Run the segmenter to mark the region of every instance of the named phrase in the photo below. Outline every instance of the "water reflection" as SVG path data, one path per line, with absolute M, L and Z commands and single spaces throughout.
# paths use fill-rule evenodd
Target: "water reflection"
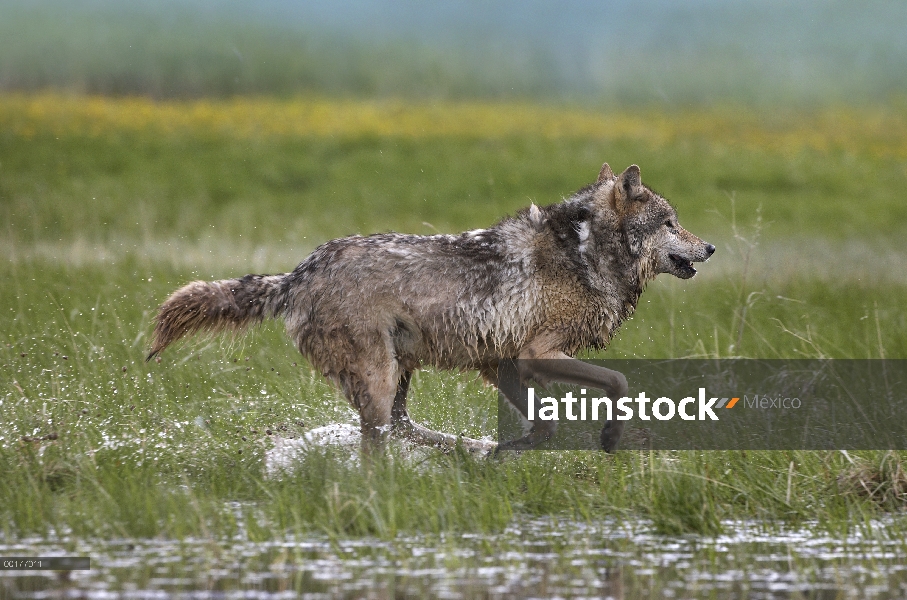
M 84 541 L 61 538 L 56 541 L 29 540 L 0 544 L 0 555 L 89 555 L 93 569 L 69 573 L 0 571 L 0 598 L 155 598 L 422 598 L 604 597 L 625 598 L 654 595 L 672 598 L 734 597 L 771 598 L 903 597 L 907 591 L 907 548 L 903 540 L 854 533 L 841 539 L 815 534 L 807 527 L 793 531 L 769 531 L 760 523 L 725 523 L 727 534 L 711 538 L 695 536 L 670 537 L 655 535 L 644 522 L 630 526 L 609 521 L 587 524 L 551 519 L 517 521 L 503 533 L 400 537 L 390 542 L 374 539 L 334 540 L 318 536 L 269 542 L 184 540 Z M 884 532 L 885 522 L 875 522 L 872 530 Z

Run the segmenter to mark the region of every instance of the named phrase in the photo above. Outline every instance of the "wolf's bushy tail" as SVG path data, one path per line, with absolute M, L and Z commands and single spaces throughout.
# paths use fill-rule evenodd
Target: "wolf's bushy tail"
M 178 339 L 202 331 L 214 333 L 230 330 L 238 331 L 267 317 L 277 317 L 285 312 L 288 298 L 287 274 L 274 275 L 247 275 L 241 278 L 210 282 L 196 281 L 188 284 L 174 292 L 160 307 L 156 320 L 151 350 L 147 358 L 149 360 Z

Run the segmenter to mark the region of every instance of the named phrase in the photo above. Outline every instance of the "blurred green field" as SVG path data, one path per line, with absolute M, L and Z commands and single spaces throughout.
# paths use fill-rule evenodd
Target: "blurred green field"
M 339 235 L 391 230 L 429 234 L 483 227 L 529 203 L 553 203 L 594 179 L 603 160 L 620 169 L 638 162 L 644 181 L 676 203 L 683 225 L 720 248 L 692 281 L 658 280 L 647 290 L 636 313 L 602 357 L 907 358 L 903 237 L 907 216 L 901 197 L 907 177 L 907 126 L 895 109 L 841 110 L 824 115 L 752 113 L 725 109 L 690 114 L 598 113 L 509 105 L 379 106 L 340 102 L 339 129 L 305 135 L 239 125 L 234 110 L 280 115 L 280 102 L 212 103 L 213 118 L 167 128 L 168 114 L 193 114 L 191 105 L 149 105 L 146 121 L 117 120 L 117 101 L 103 101 L 99 112 L 75 114 L 92 99 L 69 98 L 74 115 L 41 112 L 47 97 L 0 100 L 0 254 L 2 328 L 0 370 L 0 532 L 7 536 L 69 532 L 77 536 L 124 537 L 231 535 L 238 528 L 236 501 L 249 535 L 258 540 L 282 536 L 284 532 L 392 536 L 401 531 L 496 531 L 516 515 L 650 518 L 661 532 L 717 532 L 723 519 L 759 518 L 783 524 L 811 520 L 832 532 L 846 531 L 883 511 L 898 511 L 905 505 L 904 453 L 740 452 L 576 453 L 530 453 L 499 462 L 435 454 L 418 466 L 400 458 L 362 469 L 331 453 L 311 452 L 295 475 L 278 481 L 265 479 L 261 465 L 271 432 L 287 436 L 355 417 L 340 395 L 310 370 L 273 322 L 239 340 L 196 340 L 168 350 L 160 362 L 144 363 L 153 312 L 170 291 L 189 280 L 289 270 L 319 243 Z M 439 430 L 494 435 L 495 395 L 469 374 L 420 373 L 414 382 L 413 417 Z M 534 126 L 508 127 L 518 114 L 531 116 Z M 415 127 L 427 113 L 439 126 Z M 899 520 L 888 531 L 900 535 Z
M 329 3 L 288 0 L 198 0 L 143 3 L 130 0 L 7 0 L 0 4 L 0 90 L 5 92 L 55 89 L 94 94 L 164 98 L 228 97 L 255 94 L 286 97 L 308 93 L 373 98 L 406 98 L 571 100 L 593 105 L 706 106 L 735 101 L 771 109 L 792 103 L 808 109 L 840 102 L 861 106 L 904 97 L 907 62 L 902 25 L 907 15 L 904 4 L 887 0 L 867 0 L 857 5 L 839 0 L 803 0 L 795 6 L 775 0 L 723 3 L 699 0 L 682 3 L 660 0 L 604 2 L 575 0 L 565 7 L 538 0 L 500 0 L 492 4 L 457 0 L 443 4 L 374 0 L 339 0 Z

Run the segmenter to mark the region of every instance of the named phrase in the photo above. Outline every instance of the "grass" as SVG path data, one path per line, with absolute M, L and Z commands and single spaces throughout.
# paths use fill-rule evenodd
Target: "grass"
M 907 145 L 907 122 L 896 108 L 832 109 L 812 115 L 755 113 L 729 109 L 668 114 L 561 110 L 516 104 L 405 104 L 398 102 L 236 100 L 156 103 L 141 99 L 115 100 L 44 95 L 0 97 L 2 219 L 11 245 L 77 241 L 134 244 L 142 242 L 209 239 L 274 247 L 303 246 L 302 251 L 336 235 L 392 229 L 427 233 L 486 225 L 530 202 L 551 203 L 592 180 L 603 159 L 616 166 L 641 163 L 645 180 L 681 205 L 681 219 L 703 235 L 730 242 L 730 197 L 746 224 L 762 206 L 770 239 L 811 238 L 892 241 L 907 228 L 907 213 L 900 199 Z
M 2 338 L 0 352 L 0 529 L 5 538 L 68 533 L 78 537 L 167 537 L 248 535 L 252 539 L 280 538 L 286 533 L 392 537 L 401 532 L 499 531 L 516 516 L 558 515 L 574 519 L 649 519 L 662 533 L 718 532 L 724 519 L 760 519 L 779 524 L 811 523 L 838 534 L 863 525 L 876 515 L 904 508 L 903 452 L 712 452 L 530 453 L 498 462 L 434 453 L 417 463 L 401 455 L 361 469 L 331 451 L 307 454 L 296 473 L 279 480 L 265 479 L 261 466 L 271 432 L 287 436 L 354 417 L 344 400 L 297 355 L 275 322 L 239 340 L 198 340 L 167 351 L 160 362 L 144 363 L 153 310 L 168 293 L 186 280 L 288 270 L 318 243 L 337 235 L 392 229 L 424 233 L 482 227 L 532 201 L 552 202 L 593 179 L 603 159 L 620 168 L 638 161 L 646 181 L 676 203 L 682 224 L 720 247 L 694 281 L 657 280 L 604 357 L 907 357 L 907 319 L 900 308 L 907 284 L 897 267 L 904 258 L 895 241 L 907 230 L 907 214 L 901 204 L 907 136 L 904 117 L 884 107 L 864 114 L 847 108 L 819 115 L 740 114 L 727 110 L 671 115 L 556 111 L 521 105 L 423 105 L 257 100 L 186 104 L 36 96 L 0 98 L 0 218 Z M 413 382 L 413 416 L 432 427 L 475 435 L 493 435 L 496 395 L 468 374 L 420 372 Z M 892 520 L 882 535 L 903 535 L 903 521 Z M 299 119 L 283 130 L 276 124 L 295 114 Z M 328 117 L 304 117 L 321 107 Z M 145 112 L 140 126 L 129 116 Z

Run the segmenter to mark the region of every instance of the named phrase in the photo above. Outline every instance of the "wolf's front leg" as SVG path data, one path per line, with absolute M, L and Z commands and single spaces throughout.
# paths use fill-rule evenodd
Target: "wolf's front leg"
M 619 372 L 607 368 L 589 364 L 571 357 L 561 352 L 553 352 L 518 360 L 519 379 L 522 385 L 529 380 L 536 382 L 543 387 L 552 381 L 601 389 L 610 397 L 615 399 L 627 396 L 629 389 L 625 376 Z M 600 446 L 607 452 L 611 453 L 615 451 L 623 431 L 624 422 L 620 421 L 608 421 L 600 432 Z
M 494 382 L 498 389 L 507 399 L 522 415 L 524 419 L 528 418 L 528 389 L 521 378 L 520 374 L 514 361 L 509 359 L 500 360 Z M 551 438 L 555 432 L 558 424 L 554 421 L 540 421 L 534 422 L 528 434 L 521 438 L 502 443 L 496 448 L 495 453 L 506 450 L 527 450 L 533 448 Z

